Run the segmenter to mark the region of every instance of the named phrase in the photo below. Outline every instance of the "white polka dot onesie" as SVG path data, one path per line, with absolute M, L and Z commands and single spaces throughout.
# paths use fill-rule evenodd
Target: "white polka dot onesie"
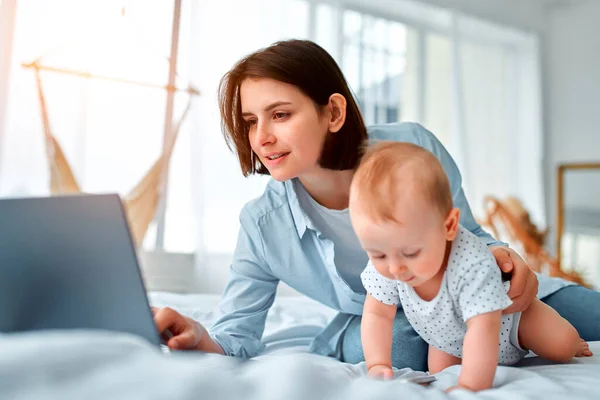
M 467 330 L 466 321 L 475 316 L 486 313 L 507 308 L 513 303 L 506 294 L 508 283 L 503 284 L 500 271 L 493 255 L 484 242 L 460 225 L 457 236 L 452 245 L 447 267 L 443 277 L 439 292 L 433 300 L 427 301 L 420 298 L 409 284 L 399 281 L 389 279 L 379 274 L 370 261 L 361 276 L 364 287 L 370 295 L 382 303 L 393 305 L 401 304 L 408 320 L 417 333 L 429 344 L 449 354 L 462 358 L 463 340 Z M 502 315 L 499 352 L 499 364 L 511 365 L 522 359 L 527 353 L 518 344 L 518 328 L 520 313 Z

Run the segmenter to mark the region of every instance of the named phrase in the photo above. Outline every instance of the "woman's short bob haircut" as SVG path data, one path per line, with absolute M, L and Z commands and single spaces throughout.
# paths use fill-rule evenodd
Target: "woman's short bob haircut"
M 339 132 L 327 134 L 319 161 L 321 167 L 333 170 L 342 170 L 355 169 L 360 159 L 363 142 L 367 139 L 367 131 L 358 107 L 343 74 L 333 58 L 321 47 L 313 42 L 305 40 L 288 40 L 274 43 L 270 46 L 255 52 L 242 59 L 228 72 L 222 78 L 219 87 L 219 100 L 222 130 L 229 148 L 237 153 L 244 177 L 255 173 L 270 174 L 253 152 L 249 142 L 247 125 L 241 115 L 240 86 L 245 79 L 268 78 L 296 86 L 315 103 L 318 109 L 327 105 L 332 94 L 338 93 L 345 97 L 347 104 L 345 123 Z

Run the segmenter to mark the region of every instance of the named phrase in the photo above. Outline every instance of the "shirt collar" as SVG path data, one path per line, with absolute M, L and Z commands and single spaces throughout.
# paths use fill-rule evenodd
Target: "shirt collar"
M 298 178 L 294 178 L 290 180 L 284 182 L 289 201 L 290 207 L 297 232 L 300 238 L 302 238 L 307 229 L 315 230 L 314 225 L 308 216 L 302 208 L 300 202 L 298 198 L 298 194 L 296 189 L 296 185 L 301 185 L 301 182 L 296 182 Z

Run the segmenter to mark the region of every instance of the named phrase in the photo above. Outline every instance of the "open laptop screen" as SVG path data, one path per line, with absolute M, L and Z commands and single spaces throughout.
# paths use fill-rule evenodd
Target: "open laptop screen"
M 153 321 L 132 240 L 119 195 L 86 195 L 0 200 L 0 332 L 18 332 L 43 329 L 67 329 L 78 328 L 112 330 L 132 333 L 143 337 L 158 346 L 161 341 Z

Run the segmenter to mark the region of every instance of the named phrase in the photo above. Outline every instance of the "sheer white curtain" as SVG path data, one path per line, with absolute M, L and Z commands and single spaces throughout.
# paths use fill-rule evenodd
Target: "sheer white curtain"
M 540 120 L 538 43 L 535 36 L 411 1 L 381 2 L 359 6 L 351 0 L 329 1 L 297 1 L 279 2 L 261 0 L 261 11 L 249 4 L 237 9 L 247 17 L 214 26 L 205 20 L 214 19 L 217 11 L 227 15 L 235 0 L 229 0 L 217 5 L 199 5 L 198 52 L 197 84 L 207 93 L 215 93 L 217 79 L 242 55 L 282 37 L 308 37 L 318 42 L 336 58 L 358 99 L 368 124 L 401 120 L 420 122 L 435 133 L 454 156 L 464 175 L 464 187 L 476 215 L 481 217 L 483 196 L 490 194 L 500 197 L 511 195 L 520 197 L 537 222 L 543 222 L 541 167 L 542 150 Z M 202 145 L 202 159 L 197 187 L 201 190 L 196 208 L 204 210 L 200 252 L 229 254 L 233 248 L 238 227 L 237 216 L 239 210 L 248 199 L 261 194 L 265 178 L 242 178 L 236 160 L 227 150 L 218 130 L 218 116 L 215 96 L 204 95 L 201 101 L 209 112 L 201 114 L 196 136 Z M 215 268 L 225 268 L 226 255 L 221 261 L 209 260 Z M 231 34 L 233 26 L 245 35 Z M 284 6 L 297 11 L 282 13 Z
M 240 208 L 249 200 L 262 194 L 267 177 L 242 177 L 236 158 L 227 148 L 221 134 L 216 90 L 221 77 L 242 56 L 284 38 L 311 38 L 325 47 L 338 60 L 358 98 L 368 123 L 408 120 L 420 122 L 435 133 L 454 155 L 464 175 L 464 185 L 475 212 L 480 214 L 483 195 L 519 196 L 538 222 L 543 222 L 541 167 L 542 152 L 538 44 L 536 36 L 409 0 L 379 1 L 366 4 L 352 0 L 223 0 L 218 2 L 183 0 L 179 63 L 179 87 L 190 82 L 202 92 L 182 129 L 171 163 L 166 218 L 165 250 L 196 253 L 199 264 L 208 264 L 207 255 L 221 254 L 225 262 L 235 246 Z M 32 72 L 19 66 L 47 53 L 46 59 L 75 69 L 87 61 L 95 71 L 166 84 L 173 4 L 169 1 L 149 3 L 141 0 L 103 0 L 83 3 L 77 0 L 19 0 L 4 134 L 2 145 L 0 192 L 2 196 L 47 194 L 49 188 L 39 109 Z M 53 74 L 43 74 L 52 126 L 86 192 L 129 191 L 161 151 L 165 96 L 163 92 L 84 80 Z M 177 97 L 176 116 L 184 108 L 186 96 Z M 153 248 L 151 231 L 146 246 Z M 216 269 L 227 266 L 216 263 Z
M 272 0 L 204 2 L 184 0 L 182 5 L 177 86 L 184 87 L 191 81 L 201 92 L 180 133 L 171 163 L 166 216 L 165 251 L 194 252 L 197 248 L 212 252 L 232 252 L 237 234 L 237 217 L 242 204 L 262 192 L 266 178 L 242 178 L 236 159 L 226 147 L 220 132 L 217 98 L 217 85 L 222 75 L 243 55 L 283 38 L 308 36 L 308 7 L 306 2 L 293 0 L 278 1 Z M 33 71 L 20 66 L 42 56 L 43 65 L 164 85 L 167 79 L 174 1 L 149 2 L 138 0 L 115 0 L 83 2 L 75 0 L 19 0 L 15 23 L 10 83 L 7 89 L 6 123 L 2 145 L 0 196 L 31 196 L 48 194 L 48 173 L 39 107 Z M 90 80 L 49 72 L 41 72 L 48 105 L 51 125 L 84 191 L 126 193 L 137 183 L 161 152 L 166 91 L 98 80 Z M 175 119 L 181 114 L 188 98 L 182 93 L 176 97 Z M 144 243 L 147 249 L 153 249 L 154 233 L 152 227 Z
M 16 0 L 7 0 L 5 1 L 0 1 L 0 151 L 4 135 L 8 93 L 8 84 L 10 76 L 14 31 L 14 17 L 16 13 Z M 0 152 L 0 169 L 1 167 L 1 154 Z
M 229 254 L 233 248 L 238 227 L 238 212 L 247 200 L 261 194 L 266 180 L 260 177 L 242 178 L 235 158 L 227 150 L 218 129 L 219 119 L 215 95 L 218 78 L 242 55 L 285 37 L 307 37 L 316 41 L 331 53 L 341 66 L 363 110 L 367 123 L 407 120 L 420 122 L 435 133 L 448 148 L 463 171 L 466 192 L 477 216 L 481 216 L 483 196 L 490 194 L 501 197 L 515 195 L 522 199 L 536 221 L 543 222 L 541 167 L 542 152 L 540 123 L 538 46 L 537 39 L 532 35 L 456 14 L 450 11 L 405 0 L 357 6 L 353 1 L 282 1 L 262 0 L 240 6 L 233 0 L 218 4 L 198 4 L 196 55 L 198 59 L 194 81 L 206 93 L 200 101 L 206 112 L 199 113 L 196 139 L 201 145 L 201 159 L 196 187 L 200 191 L 195 208 L 203 210 L 200 261 L 208 253 Z M 217 12 L 229 17 L 226 23 L 215 24 Z M 216 268 L 226 267 L 216 262 Z M 237 5 L 236 13 L 230 10 Z
M 295 0 L 258 0 L 247 2 L 232 0 L 224 0 L 217 2 L 196 2 L 194 6 L 194 27 L 190 52 L 193 66 L 190 71 L 192 80 L 203 94 L 199 101 L 194 123 L 194 143 L 199 150 L 193 169 L 196 177 L 194 185 L 196 194 L 194 208 L 202 210 L 200 233 L 198 240 L 199 263 L 206 253 L 230 254 L 234 248 L 239 227 L 239 212 L 246 202 L 262 193 L 268 178 L 256 176 L 247 178 L 243 177 L 236 157 L 227 148 L 220 129 L 220 119 L 217 100 L 217 91 L 219 80 L 239 59 L 249 53 L 264 47 L 278 40 L 290 38 L 306 38 L 308 34 L 308 2 Z
M 521 199 L 535 221 L 542 224 L 545 220 L 543 193 L 542 161 L 543 153 L 541 124 L 542 112 L 540 97 L 540 84 L 539 47 L 537 38 L 533 35 L 486 23 L 464 16 L 456 16 L 453 34 L 454 79 L 457 83 L 454 88 L 455 116 L 458 120 L 453 133 L 453 148 L 458 148 L 458 159 L 464 172 L 464 187 L 476 215 L 483 215 L 482 200 L 487 194 L 502 197 L 512 195 Z
M 404 101 L 412 105 L 406 118 L 421 122 L 441 140 L 455 159 L 463 175 L 463 185 L 476 217 L 483 217 L 483 199 L 487 194 L 499 197 L 515 196 L 521 199 L 535 221 L 543 225 L 545 221 L 543 194 L 542 165 L 543 149 L 542 143 L 540 86 L 539 43 L 535 35 L 504 27 L 447 11 L 448 15 L 441 24 L 429 24 L 429 29 L 409 30 L 408 46 L 407 81 Z
M 359 100 L 367 123 L 390 122 L 399 120 L 420 122 L 434 133 L 450 151 L 462 171 L 465 190 L 476 217 L 482 217 L 483 199 L 486 195 L 519 197 L 530 211 L 535 222 L 544 223 L 542 168 L 542 150 L 539 44 L 535 35 L 415 1 L 403 0 L 358 6 L 353 0 L 341 0 L 333 5 L 325 2 L 316 8 L 316 40 L 335 54 Z M 397 111 L 382 118 L 381 108 L 395 107 Z
M 139 0 L 113 0 L 85 2 L 74 0 L 58 0 L 51 2 L 35 0 L 19 0 L 15 21 L 14 47 L 8 93 L 5 132 L 2 142 L 2 165 L 0 183 L 0 196 L 32 196 L 49 194 L 48 169 L 44 145 L 43 132 L 33 70 L 22 68 L 22 63 L 29 63 L 41 57 L 41 65 L 159 85 L 166 85 L 173 7 L 173 2 L 158 2 L 151 7 Z M 165 90 L 92 79 L 82 79 L 72 75 L 49 72 L 41 72 L 52 131 L 60 143 L 83 190 L 90 193 L 107 192 L 127 193 L 141 178 L 160 154 L 163 138 Z M 183 211 L 184 216 L 168 214 L 172 226 L 178 226 L 179 237 L 167 238 L 172 251 L 193 251 L 190 185 L 191 181 L 189 169 L 190 134 L 187 123 L 181 133 L 174 157 L 169 194 L 174 208 Z M 185 95 L 178 95 L 176 101 L 176 115 L 180 114 L 186 100 Z M 186 87 L 186 71 L 182 67 L 177 85 Z M 147 237 L 146 247 L 153 247 L 152 232 Z

